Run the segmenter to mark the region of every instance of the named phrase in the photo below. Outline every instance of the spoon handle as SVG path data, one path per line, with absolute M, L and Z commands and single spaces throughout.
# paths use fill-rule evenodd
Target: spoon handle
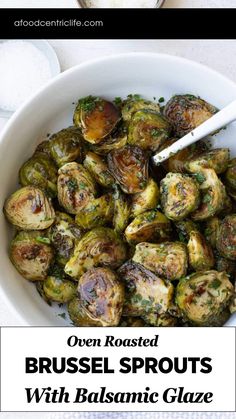
M 153 156 L 153 162 L 157 165 L 161 163 L 184 148 L 194 143 L 199 140 L 216 131 L 228 124 L 236 120 L 236 100 L 235 100 L 220 111 L 215 114 L 210 118 L 186 135 L 159 153 Z

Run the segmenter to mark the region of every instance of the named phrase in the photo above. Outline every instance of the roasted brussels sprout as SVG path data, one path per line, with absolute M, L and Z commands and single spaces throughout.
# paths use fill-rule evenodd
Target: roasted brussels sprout
M 228 187 L 234 190 L 236 190 L 236 158 L 235 158 L 229 161 L 228 168 L 225 174 L 225 180 Z M 236 192 L 235 193 L 236 195 Z
M 122 148 L 109 153 L 108 158 L 108 163 L 109 169 L 119 184 L 124 193 L 133 194 L 143 191 L 146 188 L 148 180 L 148 160 L 146 154 L 138 147 L 134 147 L 129 145 Z
M 125 147 L 127 143 L 127 135 L 125 134 L 115 135 L 112 138 L 111 136 L 107 138 L 102 142 L 97 145 L 95 145 L 91 146 L 93 152 L 100 155 L 106 155 L 112 151 L 115 150 Z
M 160 108 L 159 104 L 143 99 L 138 95 L 133 95 L 130 97 L 122 103 L 122 117 L 125 122 L 130 122 L 131 118 L 132 118 L 133 114 L 140 110 L 151 110 L 159 113 L 160 112 Z
M 201 169 L 208 168 L 213 169 L 217 174 L 221 174 L 227 169 L 229 160 L 229 148 L 217 148 L 219 149 L 214 149 L 206 151 L 188 160 L 185 164 L 185 168 L 188 172 L 198 174 L 196 173 L 201 173 Z
M 155 313 L 150 313 L 143 316 L 143 318 L 148 325 L 158 327 L 172 327 L 176 326 L 178 319 L 172 316 L 168 313 L 164 313 L 160 315 Z
M 50 228 L 48 232 L 48 236 L 53 247 L 54 247 L 56 260 L 60 265 L 65 265 L 69 259 L 72 255 L 74 249 L 75 243 L 83 236 L 83 231 L 76 224 L 73 218 L 67 214 L 60 212 L 56 212 L 56 218 L 54 224 Z
M 187 95 L 176 95 L 171 98 L 166 105 L 164 110 L 164 114 L 167 118 L 173 127 L 175 132 L 175 136 L 181 137 L 183 136 L 204 122 L 216 113 L 219 110 L 213 106 L 202 99 L 193 95 L 185 94 Z
M 77 214 L 75 218 L 76 223 L 82 228 L 86 230 L 93 229 L 93 228 L 102 226 L 112 221 L 113 217 L 114 209 L 114 205 L 112 197 L 109 193 L 98 198 L 91 199 L 87 205 L 80 210 Z
M 85 273 L 80 279 L 78 287 L 78 297 L 71 301 L 68 307 L 70 318 L 76 325 L 85 327 L 88 326 L 118 326 L 121 318 L 124 300 L 124 286 L 118 279 L 116 274 L 108 268 L 95 268 Z
M 136 244 L 142 242 L 150 242 L 148 241 L 156 242 L 160 242 L 165 241 L 170 239 L 171 229 L 171 225 L 169 220 L 160 212 L 155 210 L 151 210 L 141 214 L 134 219 L 128 226 L 125 231 L 125 236 L 128 243 L 132 244 Z
M 156 182 L 152 179 L 150 178 L 145 189 L 143 191 L 136 194 L 132 195 L 131 200 L 131 214 L 130 214 L 132 218 L 136 217 L 145 212 L 149 210 L 155 209 L 158 203 L 159 199 L 159 195 L 160 195 L 158 186 Z
M 101 157 L 95 153 L 91 152 L 88 152 L 83 163 L 85 168 L 87 169 L 97 182 L 97 183 L 103 187 L 111 187 L 114 183 L 115 182 L 113 177 L 109 171 L 107 164 Z
M 163 210 L 166 216 L 170 219 L 175 221 L 179 221 L 185 218 L 198 207 L 200 200 L 199 188 L 197 182 L 189 176 L 178 173 L 168 173 L 166 177 L 161 181 L 160 194 L 161 192 L 161 202 Z
M 132 316 L 142 316 L 151 313 L 156 313 L 161 314 L 167 311 L 173 298 L 174 288 L 171 283 L 165 283 L 164 280 L 154 274 L 141 265 L 132 261 L 129 261 L 122 265 L 118 272 L 125 285 L 126 291 L 126 297 L 123 311 L 123 315 Z
M 216 241 L 216 245 L 217 249 L 221 256 L 225 257 L 226 259 L 235 260 L 236 260 L 236 214 L 234 214 L 225 217 L 220 224 Z
M 58 172 L 58 198 L 60 205 L 66 209 L 70 214 L 76 214 L 87 205 L 90 201 L 90 199 L 93 199 L 96 194 L 96 187 L 95 182 L 88 171 L 81 165 L 75 162 L 71 162 L 73 163 L 68 163 L 60 168 Z
M 184 317 L 193 324 L 197 326 L 207 326 L 222 312 L 229 302 L 233 295 L 233 286 L 224 272 L 219 272 L 212 270 L 203 272 L 195 273 L 189 277 L 180 280 L 179 284 L 177 285 L 176 296 L 176 301 Z
M 159 244 L 145 243 L 140 243 L 136 245 L 135 253 L 133 257 L 133 261 L 142 265 L 146 268 L 155 273 L 161 277 L 167 278 L 169 280 L 176 280 L 181 278 L 186 275 L 188 262 L 188 258 L 186 245 L 182 243 L 178 242 L 168 242 Z
M 126 195 L 123 194 L 123 193 L 117 185 L 115 185 L 113 194 L 114 210 L 113 222 L 114 230 L 118 233 L 122 233 L 125 229 L 127 226 L 129 222 L 130 212 L 130 204 Z
M 4 211 L 7 218 L 9 222 L 15 226 L 20 229 L 29 230 L 42 230 L 46 229 L 52 225 L 54 221 L 55 217 L 55 213 L 51 203 L 43 192 L 39 189 L 35 187 L 31 186 L 27 186 L 18 190 L 9 197 L 5 203 L 4 207 Z
M 199 186 L 202 193 L 201 203 L 198 209 L 191 214 L 191 218 L 195 221 L 202 221 L 206 220 L 222 211 L 225 202 L 226 194 L 225 188 L 223 184 L 218 177 L 213 169 L 202 169 L 201 172 L 203 182 Z
M 109 266 L 112 270 L 117 268 L 126 260 L 126 246 L 117 234 L 110 228 L 101 227 L 92 230 L 84 235 L 75 248 L 74 254 L 65 267 L 65 272 L 70 276 L 77 279 L 84 273 L 93 267 L 102 266 Z
M 83 154 L 83 149 L 81 140 L 82 136 L 80 132 L 77 128 L 73 127 L 69 127 L 58 132 L 54 134 L 50 137 L 49 144 L 50 153 L 57 166 L 60 167 L 67 163 L 77 161 L 80 163 L 82 162 Z
M 63 269 L 58 266 L 54 265 L 50 270 L 47 277 L 43 282 L 43 291 L 46 298 L 52 301 L 64 304 L 71 300 L 75 297 L 77 288 L 77 284 L 68 277 L 64 273 Z
M 133 115 L 129 125 L 128 132 L 128 143 L 132 145 L 138 146 L 145 150 L 149 150 L 153 152 L 157 151 L 161 145 L 165 140 L 169 138 L 171 131 L 171 127 L 168 121 L 159 113 L 154 112 L 150 110 L 140 110 Z
M 180 241 L 186 243 L 189 241 L 191 231 L 198 232 L 198 228 L 196 224 L 193 221 L 189 220 L 184 220 L 176 223 L 175 222 L 175 226 L 177 229 L 178 234 L 179 238 Z
M 215 250 L 216 246 L 217 237 L 219 233 L 220 222 L 219 218 L 215 216 L 207 220 L 206 223 L 204 233 L 204 235 L 206 239 Z
M 146 324 L 143 319 L 142 319 L 138 317 L 122 317 L 120 322 L 119 327 L 145 327 L 146 325 Z
M 200 232 L 196 231 L 191 231 L 190 234 L 189 240 L 187 245 L 189 258 L 189 262 L 190 266 L 194 271 L 198 271 L 209 270 L 213 268 L 215 263 L 214 258 L 213 252 L 211 247 L 206 241 L 204 237 Z
M 186 172 L 185 167 L 185 165 L 186 161 L 203 152 L 207 150 L 207 146 L 205 142 L 203 141 L 199 141 L 181 150 L 172 156 L 167 160 L 163 163 L 164 169 L 165 167 L 166 172 L 182 173 Z M 165 141 L 158 151 L 161 151 L 168 147 L 178 140 L 178 138 L 172 138 Z
M 32 185 L 41 189 L 50 197 L 55 197 L 57 194 L 57 169 L 53 162 L 45 153 L 41 153 L 37 152 L 28 161 L 24 163 L 19 172 L 19 180 L 21 185 L 24 186 Z
M 21 230 L 11 242 L 10 251 L 10 257 L 11 261 L 20 274 L 26 279 L 32 281 L 38 281 L 45 280 L 49 267 L 53 260 L 53 251 L 50 245 L 48 240 L 43 232 L 33 231 L 26 232 Z
M 74 122 L 75 126 L 81 127 L 84 139 L 90 143 L 95 144 L 99 143 L 107 136 L 112 132 L 120 120 L 121 116 L 119 111 L 113 103 L 97 97 L 89 96 L 79 100 L 74 115 Z

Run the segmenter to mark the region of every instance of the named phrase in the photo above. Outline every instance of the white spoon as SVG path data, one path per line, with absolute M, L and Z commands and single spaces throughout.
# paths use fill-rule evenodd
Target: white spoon
M 152 157 L 154 164 L 158 165 L 179 151 L 185 148 L 199 140 L 216 131 L 228 124 L 236 120 L 236 99 L 234 101 L 218 112 L 206 121 L 189 133 L 159 153 L 158 153 Z

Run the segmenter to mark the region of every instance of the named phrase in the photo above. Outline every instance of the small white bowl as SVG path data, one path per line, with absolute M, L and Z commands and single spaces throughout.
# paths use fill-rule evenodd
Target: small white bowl
M 179 57 L 161 54 L 143 53 L 132 53 L 106 57 L 81 64 L 59 75 L 18 110 L 8 122 L 0 138 L 0 177 L 1 181 L 0 196 L 0 208 L 3 208 L 5 199 L 18 188 L 18 171 L 22 164 L 32 155 L 39 140 L 45 138 L 48 133 L 55 132 L 72 124 L 73 109 L 78 98 L 89 95 L 103 96 L 111 100 L 118 96 L 125 97 L 131 93 L 140 94 L 150 99 L 162 97 L 168 100 L 173 94 L 189 93 L 200 96 L 221 109 L 236 98 L 236 84 L 217 72 L 203 65 Z M 0 291 L 24 323 L 34 326 L 49 326 L 66 325 L 65 321 L 58 316 L 59 312 L 47 305 L 38 294 L 34 285 L 21 277 L 9 260 L 8 252 L 12 231 L 1 210 L 0 215 L 0 258 L 1 262 L 0 279 Z M 215 147 L 230 147 L 232 157 L 236 156 L 236 124 L 233 123 L 215 137 L 213 141 Z M 235 313 L 225 325 L 236 326 L 236 315 Z
M 61 71 L 59 61 L 57 56 L 54 50 L 48 42 L 44 40 L 28 40 L 26 41 L 32 43 L 35 47 L 41 51 L 47 59 L 49 63 L 51 72 L 51 78 L 52 78 L 58 75 Z M 9 119 L 15 111 L 12 111 L 4 110 L 0 108 L 0 117 Z M 0 42 L 4 42 L 8 40 L 1 40 Z

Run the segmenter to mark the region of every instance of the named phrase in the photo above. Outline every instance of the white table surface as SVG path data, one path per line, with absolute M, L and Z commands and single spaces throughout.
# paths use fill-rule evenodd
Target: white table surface
M 224 74 L 236 82 L 236 41 L 159 41 L 155 40 L 147 41 L 83 41 L 78 40 L 68 41 L 50 41 L 55 50 L 58 55 L 63 71 L 86 60 L 93 58 L 116 53 L 133 51 L 146 51 L 166 53 L 186 57 L 208 65 Z M 18 413 L 0 413 L 0 419 L 70 419 L 103 419 L 108 418 L 106 414 L 66 414 Z M 148 419 L 183 419 L 236 419 L 236 414 L 213 414 L 209 413 L 201 414 L 189 414 L 175 413 L 177 414 L 159 413 L 161 414 L 148 415 Z M 4 300 L 0 291 L 0 325 L 4 326 L 24 324 L 20 320 Z M 113 419 L 147 419 L 146 414 L 125 414 L 124 416 L 120 414 L 115 414 L 108 417 Z M 0 130 L 4 127 L 5 121 L 0 119 Z

